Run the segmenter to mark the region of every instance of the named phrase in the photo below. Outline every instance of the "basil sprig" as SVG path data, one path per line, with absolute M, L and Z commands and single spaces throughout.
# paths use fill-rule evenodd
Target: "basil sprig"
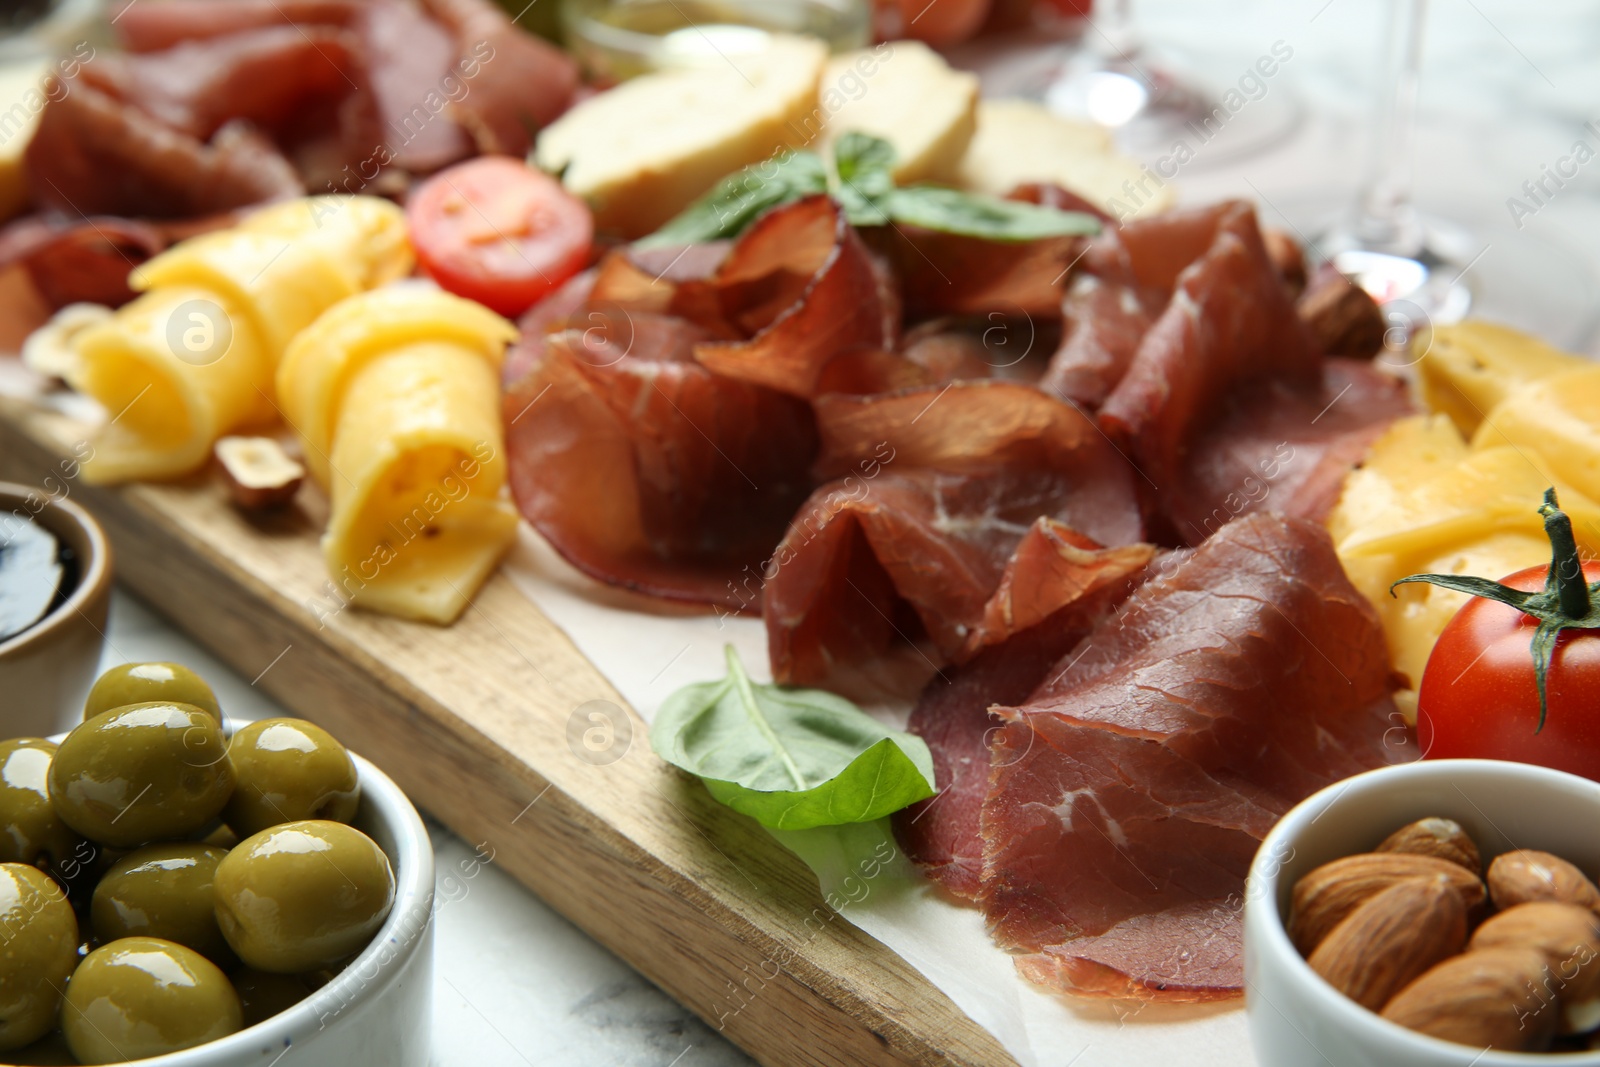
M 708 194 L 639 243 L 645 246 L 687 244 L 736 237 L 765 211 L 819 193 L 830 193 L 841 204 L 850 223 L 859 227 L 899 223 L 932 230 L 1004 242 L 1023 242 L 1052 237 L 1090 235 L 1100 232 L 1100 221 L 1091 215 L 928 184 L 897 186 L 891 173 L 896 154 L 888 141 L 853 131 L 840 136 L 834 147 L 832 167 L 817 153 L 792 150 L 726 177 Z
M 652 747 L 663 759 L 700 778 L 716 799 L 772 828 L 785 830 L 872 821 L 934 794 L 932 757 L 922 739 L 883 726 L 849 701 L 825 691 L 752 683 L 733 647 L 726 648 L 728 675 L 722 680 L 688 685 L 666 699 L 651 728 Z

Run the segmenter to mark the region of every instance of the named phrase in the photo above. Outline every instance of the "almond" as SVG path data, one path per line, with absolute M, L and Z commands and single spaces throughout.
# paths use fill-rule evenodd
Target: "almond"
M 1393 852 L 1431 856 L 1458 864 L 1478 876 L 1483 875 L 1480 855 L 1475 843 L 1459 824 L 1450 819 L 1430 817 L 1409 824 L 1389 836 L 1376 848 L 1376 852 Z
M 1545 957 L 1538 949 L 1507 947 L 1470 952 L 1441 962 L 1399 992 L 1381 1011 L 1384 1018 L 1419 1032 L 1472 1047 L 1522 1051 L 1540 1049 L 1549 1042 L 1557 1023 L 1556 1002 L 1544 988 Z
M 1299 879 L 1293 890 L 1289 933 L 1292 941 L 1303 955 L 1309 955 L 1328 933 L 1368 898 L 1406 878 L 1445 876 L 1458 893 L 1466 911 L 1471 912 L 1483 905 L 1485 893 L 1482 881 L 1460 865 L 1437 857 L 1398 852 L 1354 854 L 1322 865 Z
M 1518 905 L 1485 920 L 1469 941 L 1469 952 L 1497 948 L 1531 947 L 1544 953 L 1550 985 L 1562 1004 L 1562 1033 L 1586 1032 L 1600 1025 L 1600 916 L 1578 905 L 1552 901 L 1536 901 Z
M 1498 909 L 1505 910 L 1530 901 L 1551 900 L 1579 905 L 1600 913 L 1600 891 L 1586 875 L 1571 863 L 1547 852 L 1532 850 L 1515 850 L 1500 855 L 1490 864 L 1487 875 L 1490 896 Z
M 1341 992 L 1369 1010 L 1378 1011 L 1397 992 L 1443 959 L 1460 952 L 1467 941 L 1467 916 L 1460 892 L 1447 876 L 1404 879 L 1368 898 L 1329 933 L 1308 959 L 1310 967 Z

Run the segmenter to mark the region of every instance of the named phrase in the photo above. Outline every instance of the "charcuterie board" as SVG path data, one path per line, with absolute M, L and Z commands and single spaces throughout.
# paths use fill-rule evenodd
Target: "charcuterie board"
M 271 519 L 246 519 L 210 479 L 106 488 L 82 484 L 73 457 L 86 427 L 25 401 L 0 396 L 0 477 L 38 487 L 41 495 L 70 496 L 89 507 L 110 533 L 119 580 L 295 714 L 322 724 L 394 777 L 420 807 L 496 858 L 492 861 L 766 1065 L 1011 1064 L 1000 1045 L 907 962 L 829 909 L 810 870 L 753 822 L 729 810 L 651 754 L 641 721 L 607 680 L 505 575 L 494 576 L 455 626 L 443 628 L 337 608 L 317 544 L 325 502 L 305 492 L 297 509 Z M 603 741 L 611 747 L 602 760 L 582 736 L 591 723 L 579 709 L 595 700 L 620 708 Z

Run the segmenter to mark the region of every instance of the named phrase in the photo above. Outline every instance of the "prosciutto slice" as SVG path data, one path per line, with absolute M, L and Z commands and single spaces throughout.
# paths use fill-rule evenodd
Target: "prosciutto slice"
M 817 473 L 837 479 L 819 488 L 805 504 L 767 567 L 764 606 L 774 676 L 787 683 L 836 685 L 898 640 L 929 643 L 928 664 L 975 655 L 989 635 L 1005 633 L 1023 600 L 1011 591 L 1034 582 L 1071 582 L 1070 574 L 1051 574 L 1048 551 L 1036 549 L 1023 558 L 1037 570 L 1007 583 L 1003 603 L 990 609 L 1019 547 L 1041 518 L 1052 520 L 1097 545 L 1127 545 L 1143 534 L 1130 471 L 1085 415 L 1025 385 L 994 381 L 963 381 L 878 396 L 825 395 L 815 402 L 823 449 Z M 1044 610 L 1035 603 L 1022 602 L 1023 618 Z M 1063 594 L 1030 589 L 1045 602 Z
M 1076 993 L 1195 1001 L 1236 995 L 1242 982 L 1239 912 L 1245 873 L 1262 836 L 1291 805 L 1334 780 L 1393 761 L 1399 750 L 1385 745 L 1385 733 L 1399 720 L 1391 699 L 1388 655 L 1376 613 L 1346 579 L 1326 531 L 1308 522 L 1255 513 L 1224 526 L 1189 556 L 1177 556 L 1060 662 L 1024 703 L 993 709 L 1006 722 L 991 739 L 991 776 L 979 821 L 985 852 L 979 899 L 1000 944 L 1022 955 L 1019 969 L 1039 982 Z

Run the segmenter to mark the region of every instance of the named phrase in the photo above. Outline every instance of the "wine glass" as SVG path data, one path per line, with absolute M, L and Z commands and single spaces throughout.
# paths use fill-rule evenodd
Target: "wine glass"
M 1135 19 L 1131 0 L 1098 0 L 1088 19 L 1048 19 L 1029 33 L 1006 40 L 979 42 L 955 53 L 960 61 L 980 73 L 989 96 L 1019 96 L 1040 101 L 1057 114 L 1107 128 L 1122 150 L 1147 162 L 1172 152 L 1181 141 L 1192 149 L 1195 166 L 1203 168 L 1236 161 L 1283 143 L 1301 115 L 1300 103 L 1281 78 L 1269 81 L 1252 68 L 1240 67 L 1246 90 L 1235 84 L 1213 86 L 1170 62 L 1149 46 Z M 1268 55 L 1262 58 L 1274 71 L 1278 63 Z
M 1369 169 L 1353 206 L 1315 241 L 1318 251 L 1384 306 L 1389 324 L 1406 337 L 1425 325 L 1454 323 L 1470 313 L 1503 320 L 1537 333 L 1556 344 L 1582 349 L 1593 335 L 1599 308 L 1595 275 L 1579 255 L 1520 227 L 1509 233 L 1486 217 L 1472 225 L 1420 213 L 1414 202 L 1413 164 L 1423 39 L 1428 0 L 1404 0 L 1390 4 L 1390 24 L 1372 131 Z

